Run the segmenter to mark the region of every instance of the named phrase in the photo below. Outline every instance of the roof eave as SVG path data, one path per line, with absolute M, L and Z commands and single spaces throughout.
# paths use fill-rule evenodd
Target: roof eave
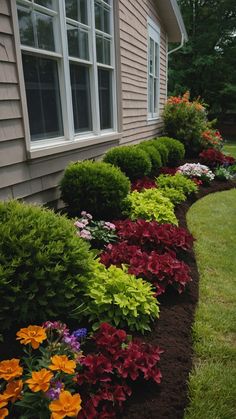
M 167 33 L 169 42 L 182 42 L 182 40 L 187 43 L 188 37 L 187 33 L 181 12 L 176 0 L 157 0 L 158 8 L 160 16 L 165 26 Z

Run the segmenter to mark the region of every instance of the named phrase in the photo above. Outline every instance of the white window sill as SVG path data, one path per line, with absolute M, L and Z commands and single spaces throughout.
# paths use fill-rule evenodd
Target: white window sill
M 108 132 L 100 136 L 92 135 L 82 138 L 71 141 L 66 140 L 62 138 L 55 140 L 50 143 L 50 140 L 46 141 L 42 140 L 37 142 L 37 144 L 32 143 L 30 151 L 28 151 L 28 158 L 31 159 L 38 158 L 55 154 L 70 151 L 77 150 L 81 148 L 91 147 L 95 145 L 112 142 L 118 140 L 122 137 L 122 133 Z
M 147 120 L 147 124 L 149 125 L 154 124 L 161 122 L 162 122 L 162 118 L 159 116 L 155 117 L 152 118 L 150 116 Z

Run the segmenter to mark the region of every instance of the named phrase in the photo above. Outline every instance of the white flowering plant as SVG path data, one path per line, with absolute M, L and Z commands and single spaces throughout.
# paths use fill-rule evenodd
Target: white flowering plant
M 204 184 L 209 184 L 215 177 L 214 173 L 210 170 L 208 166 L 203 165 L 199 163 L 187 163 L 182 166 L 178 167 L 177 172 L 182 174 L 187 177 L 194 180 L 199 180 Z
M 92 247 L 102 248 L 111 242 L 115 242 L 118 238 L 115 232 L 116 228 L 114 224 L 110 222 L 106 221 L 97 221 L 93 220 L 93 216 L 85 211 L 81 211 L 81 218 L 77 219 L 74 223 L 77 230 L 77 234 L 82 238 L 86 240 L 91 242 Z

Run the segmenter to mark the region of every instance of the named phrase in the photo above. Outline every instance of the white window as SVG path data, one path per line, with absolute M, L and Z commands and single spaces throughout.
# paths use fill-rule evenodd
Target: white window
M 48 143 L 58 140 L 75 140 L 116 130 L 115 91 L 115 78 L 113 18 L 112 0 L 17 0 L 17 6 L 22 58 L 29 122 L 31 141 L 40 145 L 44 139 Z
M 148 119 L 156 119 L 159 115 L 159 107 L 160 85 L 160 30 L 158 26 L 150 19 L 148 19 Z

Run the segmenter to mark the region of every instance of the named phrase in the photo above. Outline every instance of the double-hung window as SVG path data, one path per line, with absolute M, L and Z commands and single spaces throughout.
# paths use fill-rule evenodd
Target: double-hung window
M 36 144 L 42 144 L 42 140 L 50 144 L 55 141 L 75 140 L 105 133 L 116 130 L 115 91 L 115 77 L 113 15 L 113 0 L 17 0 L 17 8 L 26 96 L 31 140 Z
M 158 26 L 150 19 L 148 21 L 148 119 L 156 119 L 159 115 L 159 108 L 160 86 L 160 30 Z

